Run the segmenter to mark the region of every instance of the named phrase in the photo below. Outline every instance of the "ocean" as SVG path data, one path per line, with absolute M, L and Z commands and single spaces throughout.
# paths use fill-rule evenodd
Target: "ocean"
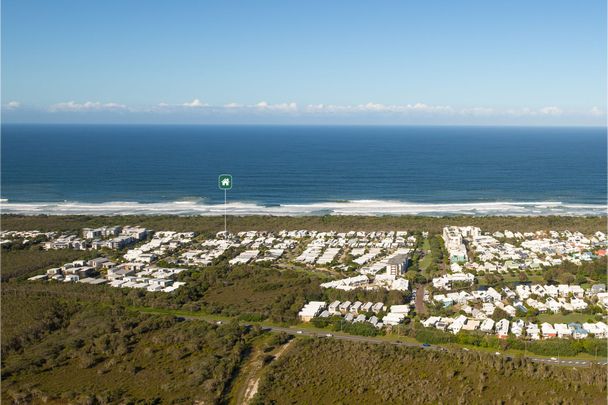
M 607 141 L 605 128 L 342 126 L 213 126 L 127 125 L 28 125 L 4 124 L 1 136 L 1 209 L 3 213 L 45 214 L 138 214 L 221 215 L 224 211 L 224 193 L 218 189 L 217 176 L 223 173 L 233 174 L 234 187 L 227 194 L 228 214 L 315 215 L 337 214 L 368 215 L 605 215 L 607 192 Z

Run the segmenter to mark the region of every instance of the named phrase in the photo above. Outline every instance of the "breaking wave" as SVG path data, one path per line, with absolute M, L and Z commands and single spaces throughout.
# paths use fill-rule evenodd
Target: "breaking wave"
M 225 211 L 230 215 L 244 216 L 249 215 L 297 216 L 320 215 L 350 215 L 363 216 L 402 215 L 447 216 L 454 215 L 491 216 L 546 216 L 550 215 L 567 216 L 606 216 L 607 206 L 599 204 L 576 204 L 557 202 L 488 202 L 431 204 L 381 200 L 355 200 L 302 204 L 284 204 L 269 206 L 245 202 L 229 202 Z M 82 202 L 53 202 L 23 203 L 0 200 L 0 211 L 4 214 L 45 215 L 176 215 L 187 216 L 191 215 L 218 216 L 224 214 L 224 205 L 207 203 L 202 198 L 183 201 L 147 203 L 127 202 L 88 203 Z

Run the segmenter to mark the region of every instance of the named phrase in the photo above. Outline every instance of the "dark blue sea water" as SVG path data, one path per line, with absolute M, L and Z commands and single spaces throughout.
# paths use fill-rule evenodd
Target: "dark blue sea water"
M 180 213 L 214 214 L 225 196 L 217 187 L 217 174 L 232 173 L 235 187 L 227 195 L 234 213 L 265 213 L 284 214 L 311 213 L 417 213 L 436 214 L 449 213 L 497 214 L 596 213 L 605 211 L 607 188 L 607 145 L 606 128 L 441 127 L 205 126 L 23 125 L 2 125 L 1 195 L 3 212 Z

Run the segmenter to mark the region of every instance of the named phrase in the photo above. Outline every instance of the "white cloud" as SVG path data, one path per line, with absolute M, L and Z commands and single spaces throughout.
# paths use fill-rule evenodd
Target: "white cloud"
M 544 107 L 539 110 L 540 113 L 544 115 L 553 115 L 553 116 L 557 115 L 561 115 L 563 111 L 559 108 L 554 106 L 547 106 L 549 107 Z
M 183 113 L 187 110 L 194 114 L 217 117 L 238 115 L 273 116 L 292 116 L 320 118 L 373 117 L 390 119 L 459 118 L 477 119 L 486 120 L 490 118 L 503 119 L 517 119 L 532 118 L 546 121 L 554 118 L 583 117 L 605 117 L 606 112 L 597 107 L 585 110 L 566 110 L 556 106 L 549 106 L 533 108 L 526 107 L 501 109 L 481 106 L 465 107 L 455 107 L 448 105 L 437 105 L 420 102 L 408 104 L 385 104 L 373 102 L 358 104 L 310 104 L 300 107 L 296 102 L 270 103 L 266 101 L 250 104 L 243 104 L 232 102 L 221 105 L 212 105 L 195 98 L 193 100 L 176 104 L 162 102 L 155 105 L 142 105 L 134 107 L 112 102 L 106 103 L 89 101 L 80 103 L 71 101 L 51 105 L 47 110 L 51 112 L 66 112 L 125 111 L 135 113 L 160 113 L 164 114 Z M 22 103 L 11 101 L 3 105 L 4 110 L 20 108 Z
M 205 103 L 201 102 L 202 101 L 197 98 L 196 98 L 192 100 L 193 101 L 183 103 L 182 106 L 190 108 L 197 108 L 208 107 L 209 105 Z
M 294 102 L 274 104 L 270 104 L 266 101 L 262 101 L 252 106 L 260 110 L 272 111 L 287 112 L 298 112 L 298 105 Z
M 595 116 L 602 116 L 606 114 L 606 111 L 604 110 L 600 110 L 597 106 L 593 106 L 589 112 L 590 115 Z
M 20 107 L 21 107 L 21 103 L 17 101 L 9 101 L 9 102 L 5 104 L 5 108 L 10 109 L 16 109 Z
M 445 113 L 451 114 L 455 110 L 450 106 L 435 106 L 422 103 L 399 105 L 388 105 L 377 103 L 369 102 L 365 104 L 353 105 L 312 104 L 306 105 L 306 111 L 313 113 L 359 113 L 363 112 L 378 113 Z
M 496 112 L 493 108 L 483 107 L 473 107 L 471 108 L 466 108 L 461 110 L 460 112 L 462 115 L 481 116 L 489 116 L 495 114 Z
M 115 103 L 112 102 L 108 103 L 93 102 L 89 101 L 83 103 L 79 103 L 72 101 L 54 104 L 50 106 L 49 110 L 52 112 L 73 112 L 96 111 L 110 111 L 127 110 L 127 106 L 123 104 Z
M 543 108 L 536 109 L 525 107 L 518 109 L 509 109 L 503 112 L 499 111 L 496 112 L 496 115 L 504 115 L 520 117 L 547 116 L 562 116 L 565 112 L 561 108 L 554 106 L 541 107 Z

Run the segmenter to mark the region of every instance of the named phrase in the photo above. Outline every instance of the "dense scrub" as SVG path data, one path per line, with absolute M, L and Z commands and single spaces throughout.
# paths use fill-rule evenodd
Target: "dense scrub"
M 606 370 L 598 366 L 577 369 L 540 365 L 520 359 L 510 359 L 470 352 L 446 353 L 410 348 L 320 339 L 299 340 L 285 356 L 272 365 L 262 381 L 255 402 L 260 404 L 314 403 L 371 404 L 432 403 L 571 403 L 604 404 L 606 396 Z
M 176 318 L 137 314 L 117 308 L 82 306 L 58 327 L 35 340 L 31 340 L 19 350 L 13 350 L 3 356 L 2 373 L 2 403 L 39 403 L 45 402 L 74 403 L 132 403 L 136 400 L 145 403 L 217 403 L 221 401 L 249 346 L 249 340 L 257 334 L 235 323 L 218 326 L 199 321 L 179 322 Z
M 129 306 L 143 306 L 164 309 L 178 309 L 192 311 L 200 311 L 227 316 L 239 316 L 244 320 L 269 320 L 280 323 L 293 323 L 297 321 L 297 313 L 307 300 L 326 299 L 324 292 L 318 285 L 323 281 L 316 275 L 301 271 L 281 270 L 255 265 L 240 266 L 229 269 L 223 262 L 221 264 L 189 272 L 180 276 L 187 284 L 173 293 L 154 293 L 139 289 L 123 289 L 106 286 L 96 286 L 77 283 L 45 282 L 10 283 L 3 286 L 6 291 L 18 295 L 24 300 L 31 294 L 50 296 L 82 301 Z
M 90 257 L 93 253 L 68 249 L 60 250 L 53 250 L 45 251 L 36 247 L 30 249 L 18 250 L 4 250 L 0 255 L 0 280 L 4 282 L 14 278 L 30 276 L 44 269 L 55 266 L 59 266 L 71 261 Z
M 218 266 L 199 272 L 194 272 L 185 279 L 191 288 L 177 291 L 176 299 L 187 308 L 192 306 L 199 307 L 210 313 L 217 313 L 227 316 L 247 315 L 255 319 L 268 319 L 275 322 L 292 323 L 297 320 L 297 313 L 307 301 L 323 297 L 318 276 L 300 271 L 286 270 L 282 271 L 261 266 L 251 266 L 247 265 L 229 269 L 225 266 Z
M 547 229 L 561 230 L 566 229 L 577 230 L 587 234 L 606 229 L 606 217 L 572 217 L 558 216 L 536 217 L 479 217 L 465 216 L 443 217 L 405 216 L 329 216 L 295 217 L 249 216 L 239 217 L 229 216 L 228 227 L 231 231 L 255 230 L 278 231 L 284 229 L 304 229 L 346 231 L 355 230 L 369 231 L 392 230 L 428 231 L 432 233 L 441 233 L 442 227 L 447 224 L 461 226 L 471 225 L 480 227 L 485 231 L 503 231 L 507 229 L 520 232 Z M 95 227 L 105 225 L 139 225 L 158 230 L 193 231 L 210 234 L 223 230 L 223 217 L 204 217 L 200 216 L 184 217 L 164 215 L 159 216 L 36 216 L 2 215 L 2 228 L 8 230 L 77 231 L 84 227 Z
M 337 300 L 340 301 L 349 301 L 354 302 L 359 301 L 364 302 L 381 302 L 387 305 L 397 305 L 407 303 L 411 297 L 410 291 L 384 290 L 379 289 L 373 290 L 356 289 L 347 291 L 334 289 L 325 289 L 323 292 L 326 299 L 329 302 Z
M 71 315 L 77 310 L 77 305 L 67 303 L 54 297 L 30 295 L 25 298 L 20 294 L 16 294 L 11 290 L 3 289 L 1 295 L 2 316 L 1 321 L 1 352 L 3 357 L 12 352 L 18 351 L 29 344 L 39 340 L 45 335 L 65 326 Z
M 329 318 L 312 318 L 311 324 L 318 328 L 329 328 L 333 331 L 340 331 L 355 335 L 366 336 L 375 336 L 384 334 L 384 330 L 379 329 L 367 322 L 359 322 L 357 323 L 344 321 L 344 318 L 338 316 L 334 316 Z
M 584 262 L 579 266 L 567 261 L 558 266 L 548 269 L 543 272 L 543 278 L 547 283 L 576 284 L 581 284 L 591 280 L 595 283 L 601 283 L 606 284 L 608 280 L 606 271 L 608 264 L 608 257 L 605 256 L 593 261 Z

